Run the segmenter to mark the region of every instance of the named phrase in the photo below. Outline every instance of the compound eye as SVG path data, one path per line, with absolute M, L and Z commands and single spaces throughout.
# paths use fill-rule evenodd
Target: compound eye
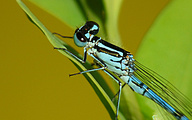
M 85 36 L 84 36 L 79 32 L 78 32 L 74 34 L 74 42 L 78 47 L 82 47 L 86 46 L 87 42 L 87 40 Z
M 82 42 L 86 42 L 86 40 L 84 36 L 80 33 L 76 33 L 76 35 L 77 39 L 81 41 Z

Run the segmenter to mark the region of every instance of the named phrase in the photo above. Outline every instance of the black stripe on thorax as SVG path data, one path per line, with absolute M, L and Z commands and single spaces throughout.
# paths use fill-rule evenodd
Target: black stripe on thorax
M 108 49 L 97 46 L 93 47 L 96 48 L 98 52 L 102 52 L 112 56 L 119 57 L 121 57 L 120 54 L 114 51 L 108 50 Z
M 110 43 L 106 41 L 101 39 L 102 40 L 98 41 L 107 47 L 111 48 L 120 52 L 122 52 L 124 57 L 128 55 L 129 54 L 131 53 L 121 48 Z

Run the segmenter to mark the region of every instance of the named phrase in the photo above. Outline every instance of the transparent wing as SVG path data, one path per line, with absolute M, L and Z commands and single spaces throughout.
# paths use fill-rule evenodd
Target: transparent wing
M 152 90 L 169 104 L 176 109 L 176 110 L 185 115 L 190 119 L 192 119 L 192 102 L 183 94 L 167 80 L 153 71 L 141 64 L 137 61 L 134 61 L 136 70 L 134 73 L 135 76 L 145 84 Z

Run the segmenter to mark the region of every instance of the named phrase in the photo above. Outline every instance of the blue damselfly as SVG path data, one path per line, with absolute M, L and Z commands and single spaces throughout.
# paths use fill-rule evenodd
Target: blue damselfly
M 120 98 L 122 89 L 126 84 L 129 85 L 132 90 L 152 100 L 163 108 L 171 114 L 178 120 L 188 120 L 192 118 L 192 105 L 190 100 L 188 99 L 168 81 L 153 71 L 141 64 L 133 58 L 133 55 L 129 52 L 108 42 L 107 42 L 99 37 L 95 36 L 99 31 L 99 25 L 92 21 L 88 21 L 85 25 L 77 29 L 76 29 L 75 33 L 73 37 L 75 43 L 79 47 L 84 47 L 84 56 L 83 60 L 76 56 L 71 52 L 64 48 L 54 48 L 56 49 L 65 51 L 80 61 L 84 63 L 87 58 L 87 54 L 95 59 L 99 67 L 99 68 L 83 71 L 76 74 L 80 74 L 100 70 L 102 70 L 115 80 L 119 85 L 119 90 L 116 95 L 118 96 L 116 115 L 116 119 L 117 119 L 119 108 Z M 62 37 L 67 38 L 72 38 L 72 37 L 68 37 L 60 35 L 61 34 L 54 33 Z M 125 82 L 124 86 L 119 79 L 121 79 Z M 112 73 L 113 73 L 119 77 L 114 76 Z M 70 75 L 76 75 L 75 73 Z

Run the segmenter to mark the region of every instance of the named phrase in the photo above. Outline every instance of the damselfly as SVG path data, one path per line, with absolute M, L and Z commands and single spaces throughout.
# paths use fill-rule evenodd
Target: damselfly
M 88 21 L 85 25 L 77 29 L 76 29 L 75 33 L 73 37 L 75 44 L 79 47 L 84 47 L 84 56 L 83 60 L 76 56 L 71 52 L 66 49 L 62 48 L 54 48 L 56 49 L 65 51 L 83 63 L 87 60 L 87 54 L 96 60 L 100 67 L 98 68 L 80 72 L 76 74 L 81 74 L 98 70 L 102 70 L 115 80 L 119 85 L 119 90 L 117 94 L 118 98 L 116 110 L 116 119 L 117 119 L 119 108 L 120 98 L 122 89 L 126 84 L 129 85 L 132 90 L 152 100 L 163 108 L 171 114 L 178 120 L 188 120 L 192 118 L 192 106 L 191 102 L 168 81 L 153 71 L 148 68 L 144 66 L 134 59 L 133 60 L 133 55 L 129 52 L 108 42 L 105 41 L 99 37 L 95 36 L 99 31 L 99 25 L 92 21 Z M 125 83 L 123 86 L 119 79 L 122 79 Z M 112 73 L 116 74 L 118 77 L 114 76 Z M 68 38 L 59 34 L 61 37 Z M 58 33 L 53 33 L 56 34 Z

